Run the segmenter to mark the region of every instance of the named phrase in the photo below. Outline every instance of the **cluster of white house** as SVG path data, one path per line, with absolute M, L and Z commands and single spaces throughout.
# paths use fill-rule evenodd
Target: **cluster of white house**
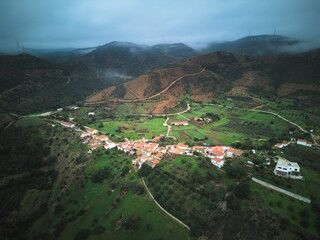
M 162 136 L 156 136 L 153 140 L 141 139 L 132 141 L 128 140 L 124 142 L 116 143 L 112 142 L 106 135 L 99 135 L 98 130 L 91 128 L 86 128 L 86 131 L 81 132 L 81 137 L 86 145 L 90 148 L 89 152 L 103 146 L 105 149 L 109 149 L 117 147 L 117 149 L 123 151 L 128 154 L 137 158 L 132 161 L 133 165 L 140 169 L 143 163 L 148 163 L 152 168 L 158 165 L 165 154 L 182 155 L 187 155 L 192 156 L 196 152 L 208 157 L 213 165 L 219 168 L 223 167 L 226 158 L 239 157 L 243 154 L 242 150 L 226 146 L 195 146 L 191 147 L 182 143 L 164 146 L 159 146 L 158 142 L 159 142 Z M 64 122 L 60 122 L 61 125 L 69 128 L 73 128 L 76 126 L 72 123 Z
M 311 147 L 314 145 L 313 143 L 303 139 L 297 139 L 297 140 L 293 138 L 292 138 L 290 142 L 286 141 L 284 141 L 280 143 L 275 144 L 275 145 L 272 147 L 276 149 L 277 148 L 281 149 L 282 148 L 286 147 L 290 144 L 292 143 L 296 143 L 296 144 L 304 146 Z
M 106 135 L 99 135 L 98 130 L 91 128 L 86 128 L 86 131 L 82 131 L 81 137 L 84 141 L 82 142 L 90 148 L 89 152 L 103 146 L 106 149 L 116 148 L 132 156 L 137 157 L 132 161 L 132 165 L 139 169 L 141 168 L 142 164 L 146 163 L 153 168 L 158 165 L 165 154 L 180 155 L 187 155 L 192 156 L 196 152 L 208 157 L 213 165 L 219 168 L 223 167 L 226 159 L 228 158 L 239 157 L 243 154 L 243 150 L 233 148 L 226 146 L 196 146 L 190 147 L 186 144 L 180 143 L 172 145 L 160 146 L 158 143 L 163 135 L 157 136 L 152 140 L 142 139 L 132 141 L 128 140 L 124 142 L 116 143 L 112 142 Z M 276 157 L 278 158 L 274 173 L 279 176 L 295 179 L 304 179 L 300 174 L 300 167 L 297 162 L 292 162 L 280 157 Z M 296 141 L 277 143 L 273 148 L 282 148 L 288 146 L 290 143 L 295 142 L 300 145 L 311 147 L 313 144 L 303 139 L 299 139 Z M 63 127 L 73 128 L 76 126 L 72 123 L 64 122 L 59 122 Z

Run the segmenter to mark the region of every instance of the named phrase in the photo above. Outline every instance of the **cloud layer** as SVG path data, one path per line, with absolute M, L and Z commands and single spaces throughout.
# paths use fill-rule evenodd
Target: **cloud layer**
M 253 35 L 264 34 L 273 34 L 275 27 L 277 34 L 310 41 L 314 44 L 319 44 L 320 34 L 318 24 L 320 20 L 319 12 L 320 6 L 320 0 L 270 0 L 266 1 L 246 0 L 173 0 L 119 0 L 115 1 L 103 0 L 0 0 L 0 50 L 15 50 L 17 42 L 26 47 L 41 48 L 82 47 L 101 45 L 114 40 L 150 44 L 177 42 L 184 42 L 193 46 L 206 42 L 232 40 L 246 36 L 249 32 Z

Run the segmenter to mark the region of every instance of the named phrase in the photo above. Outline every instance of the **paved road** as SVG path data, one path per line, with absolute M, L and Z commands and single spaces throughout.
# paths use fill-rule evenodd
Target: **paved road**
M 278 187 L 265 182 L 253 177 L 252 176 L 252 181 L 253 181 L 259 184 L 268 188 L 284 194 L 291 197 L 304 202 L 310 204 L 311 202 L 311 200 L 302 196 L 298 194 L 293 193 L 284 189 Z
M 189 226 L 188 226 L 180 220 L 179 219 L 175 217 L 163 208 L 154 198 L 152 194 L 149 190 L 143 178 L 141 178 L 143 184 L 145 188 L 149 194 L 149 195 L 151 198 L 161 210 L 165 213 L 171 218 L 175 221 L 182 225 L 185 228 L 190 231 L 191 230 Z

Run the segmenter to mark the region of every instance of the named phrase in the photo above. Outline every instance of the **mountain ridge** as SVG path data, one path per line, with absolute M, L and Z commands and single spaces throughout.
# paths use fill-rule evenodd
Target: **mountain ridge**
M 220 43 L 209 43 L 207 47 L 205 47 L 202 51 L 206 53 L 217 51 L 226 51 L 234 53 L 239 53 L 248 55 L 253 56 L 261 56 L 270 55 L 287 54 L 294 53 L 298 51 L 299 47 L 302 42 L 285 36 L 279 35 L 256 35 L 254 36 L 248 36 L 232 41 L 228 41 Z
M 186 60 L 177 62 L 166 68 L 155 69 L 119 86 L 107 89 L 87 99 L 87 104 L 94 104 L 97 102 L 113 103 L 126 102 L 135 102 L 148 99 L 152 96 L 162 91 L 175 80 L 186 76 L 183 80 L 176 83 L 158 98 L 152 109 L 148 109 L 152 113 L 163 113 L 170 107 L 177 106 L 186 97 L 196 101 L 202 101 L 209 102 L 214 100 L 221 96 L 244 97 L 262 96 L 263 97 L 280 97 L 292 95 L 298 99 L 300 95 L 305 97 L 310 100 L 315 98 L 313 95 L 320 91 L 320 71 L 318 67 L 320 63 L 320 54 L 316 52 L 295 55 L 266 57 L 259 58 L 225 52 L 217 52 L 207 54 L 194 56 Z M 194 76 L 187 76 L 198 72 L 205 67 L 206 70 Z M 299 96 L 294 95 L 298 93 Z

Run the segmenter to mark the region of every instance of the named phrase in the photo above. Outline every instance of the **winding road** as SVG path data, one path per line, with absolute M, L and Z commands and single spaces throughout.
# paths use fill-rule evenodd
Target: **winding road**
M 255 108 L 251 109 L 242 108 L 234 107 L 234 109 L 241 110 L 256 112 L 268 114 L 270 114 L 280 118 L 281 119 L 295 126 L 301 130 L 301 131 L 310 135 L 313 141 L 314 145 L 319 146 L 320 146 L 316 141 L 315 138 L 314 134 L 310 133 L 310 132 L 303 128 L 298 124 L 294 122 L 289 120 L 282 116 L 276 113 L 268 111 L 263 110 L 259 110 Z M 205 104 L 209 106 L 214 106 L 222 108 L 226 108 L 224 106 L 217 104 Z
M 172 81 L 169 85 L 159 92 L 151 96 L 142 98 L 134 99 L 117 99 L 101 101 L 86 103 L 86 105 L 92 105 L 104 103 L 112 101 L 111 102 L 127 103 L 134 102 L 139 102 L 152 99 L 161 95 L 169 90 L 173 85 L 179 81 L 180 81 L 186 77 L 193 76 L 203 73 L 206 69 L 206 67 L 204 67 L 201 71 L 194 73 L 186 74 L 179 77 Z M 128 89 L 130 92 L 137 96 L 137 95 L 132 89 Z
M 315 145 L 319 146 L 320 145 L 316 142 L 315 137 L 313 134 L 306 130 L 296 123 L 293 122 L 276 113 L 262 110 L 252 109 L 245 109 L 247 110 L 257 112 L 269 114 L 276 116 L 285 121 L 299 128 L 302 132 L 307 133 L 310 135 Z

